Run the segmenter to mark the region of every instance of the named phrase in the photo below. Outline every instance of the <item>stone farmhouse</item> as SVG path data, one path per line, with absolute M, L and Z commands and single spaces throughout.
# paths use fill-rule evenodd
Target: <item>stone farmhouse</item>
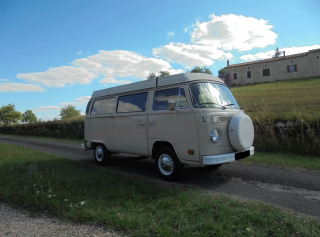
M 229 65 L 229 61 L 227 61 L 227 68 L 226 66 L 227 75 L 223 79 L 227 85 L 231 87 L 236 86 L 252 84 L 257 84 L 261 83 L 278 81 L 282 80 L 295 79 L 301 78 L 308 77 L 320 76 L 320 48 L 315 50 L 311 50 L 305 53 L 290 55 L 286 56 L 284 51 L 283 55 L 275 58 L 268 59 L 249 62 L 237 64 Z

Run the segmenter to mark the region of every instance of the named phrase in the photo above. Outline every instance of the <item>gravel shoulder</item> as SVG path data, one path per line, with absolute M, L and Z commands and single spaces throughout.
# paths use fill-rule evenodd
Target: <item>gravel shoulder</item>
M 27 211 L 13 208 L 6 204 L 0 203 L 0 236 L 13 237 L 21 236 L 28 237 L 42 237 L 46 236 L 65 237 L 73 236 L 82 237 L 118 237 L 125 236 L 122 232 L 110 231 L 106 230 L 102 227 L 97 226 L 93 225 L 86 225 L 69 222 L 64 222 L 58 219 L 54 218 L 50 218 L 44 215 L 34 217 Z

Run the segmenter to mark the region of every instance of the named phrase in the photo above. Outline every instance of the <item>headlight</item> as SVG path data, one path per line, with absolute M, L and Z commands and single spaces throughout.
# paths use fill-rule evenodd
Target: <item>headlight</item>
M 213 129 L 215 130 L 211 131 L 209 137 L 210 135 L 210 140 L 213 144 L 217 144 L 220 140 L 220 131 L 219 133 L 218 129 Z

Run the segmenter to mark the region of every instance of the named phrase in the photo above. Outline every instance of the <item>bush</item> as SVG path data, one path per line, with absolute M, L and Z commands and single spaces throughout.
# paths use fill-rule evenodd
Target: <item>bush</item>
M 80 115 L 80 117 L 69 119 L 60 120 L 56 120 L 44 122 L 40 122 L 20 124 L 12 125 L 2 125 L 0 128 L 0 133 L 5 134 L 36 136 L 55 137 L 59 138 L 80 139 L 84 139 L 84 117 Z

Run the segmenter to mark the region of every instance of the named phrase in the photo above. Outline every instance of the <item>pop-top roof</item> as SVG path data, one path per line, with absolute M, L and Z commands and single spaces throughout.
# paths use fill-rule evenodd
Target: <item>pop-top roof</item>
M 133 91 L 136 91 L 150 88 L 154 88 L 167 85 L 178 84 L 185 82 L 187 82 L 199 80 L 207 80 L 216 81 L 220 83 L 224 83 L 222 80 L 215 76 L 207 74 L 195 73 L 184 73 L 182 74 L 178 74 L 170 76 L 160 77 L 143 81 L 128 84 L 110 88 L 94 91 L 92 95 L 92 98 L 100 97 L 117 94 Z

